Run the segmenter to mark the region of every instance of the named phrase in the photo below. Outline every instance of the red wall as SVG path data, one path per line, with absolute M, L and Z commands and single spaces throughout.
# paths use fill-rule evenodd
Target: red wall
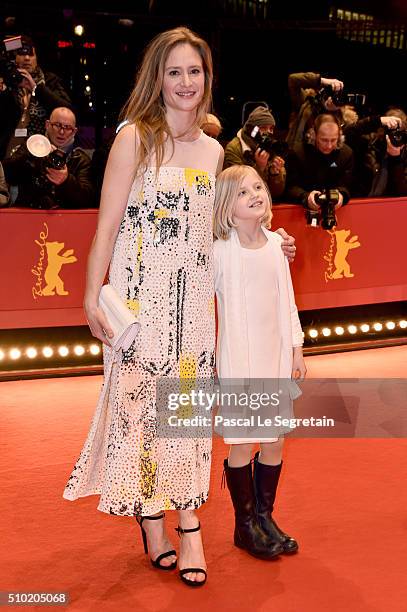
M 303 208 L 291 205 L 275 205 L 274 210 L 273 229 L 283 227 L 296 238 L 297 256 L 291 267 L 298 308 L 302 310 L 405 300 L 407 296 L 406 250 L 407 198 L 396 198 L 383 200 L 355 200 L 339 211 L 337 228 L 331 234 L 319 228 L 313 229 L 306 226 Z M 22 209 L 1 209 L 0 214 L 0 249 L 2 277 L 0 300 L 0 329 L 73 325 L 85 324 L 82 308 L 86 260 L 96 225 L 97 210 L 67 211 L 42 211 Z

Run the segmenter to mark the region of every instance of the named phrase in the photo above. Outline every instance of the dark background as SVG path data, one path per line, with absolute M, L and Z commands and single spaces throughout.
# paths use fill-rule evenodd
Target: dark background
M 287 77 L 290 72 L 309 71 L 320 72 L 323 76 L 341 78 L 348 90 L 368 94 L 368 106 L 365 111 L 384 112 L 389 105 L 407 107 L 405 80 L 407 46 L 401 37 L 399 48 L 388 48 L 383 44 L 346 40 L 338 32 L 336 9 L 368 14 L 374 18 L 375 28 L 387 34 L 404 27 L 407 38 L 407 3 L 397 0 L 384 3 L 374 0 L 323 2 L 312 2 L 224 0 L 193 1 L 133 0 L 101 0 L 97 4 L 88 0 L 64 2 L 66 8 L 41 0 L 35 5 L 22 1 L 17 4 L 5 3 L 0 10 L 0 30 L 3 35 L 30 34 L 36 40 L 40 66 L 62 76 L 72 93 L 80 125 L 96 127 L 96 144 L 116 125 L 118 113 L 131 89 L 143 49 L 149 40 L 160 31 L 180 25 L 190 26 L 208 41 L 213 52 L 215 73 L 214 94 L 214 110 L 224 125 L 224 139 L 233 136 L 241 124 L 242 106 L 247 100 L 265 100 L 270 106 L 281 129 L 286 128 L 290 109 L 287 87 Z M 73 26 L 80 23 L 86 30 L 82 37 L 73 35 Z M 119 19 L 131 19 L 134 23 L 129 27 L 119 23 Z M 58 48 L 58 41 L 72 43 L 72 47 Z M 85 93 L 85 85 L 91 86 L 91 93 Z M 88 132 L 90 142 L 94 136 L 91 128 Z M 90 48 L 83 48 L 84 43 L 95 44 Z M 84 74 L 89 74 L 89 81 L 84 80 Z

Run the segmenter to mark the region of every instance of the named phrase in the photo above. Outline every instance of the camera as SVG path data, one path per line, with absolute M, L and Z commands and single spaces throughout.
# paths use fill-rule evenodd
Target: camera
M 329 98 L 331 98 L 333 103 L 336 107 L 341 107 L 347 105 L 355 106 L 360 108 L 365 105 L 366 101 L 366 94 L 352 93 L 348 92 L 343 89 L 338 91 L 334 91 L 330 85 L 323 88 L 318 92 L 317 96 L 320 102 L 324 103 Z
M 52 145 L 46 136 L 39 134 L 31 135 L 27 140 L 26 145 L 29 152 L 34 158 L 34 162 L 32 178 L 35 193 L 34 198 L 34 208 L 49 209 L 58 207 L 55 198 L 55 185 L 47 178 L 47 168 L 51 168 L 59 170 L 63 168 L 67 161 L 67 156 L 64 151 L 57 149 L 52 149 Z
M 320 211 L 306 210 L 307 224 L 313 227 L 317 227 L 318 223 L 320 222 L 322 229 L 329 230 L 337 225 L 337 221 L 335 213 L 335 207 L 339 200 L 339 191 L 335 189 L 323 189 L 315 198 L 316 203 L 320 206 Z
M 26 146 L 31 155 L 41 160 L 43 167 L 47 167 L 59 170 L 63 168 L 67 161 L 67 156 L 65 152 L 60 149 L 53 148 L 51 143 L 47 137 L 41 134 L 34 134 L 27 139 Z
M 49 155 L 44 158 L 44 166 L 58 170 L 62 169 L 66 164 L 67 158 L 66 154 L 60 149 L 54 149 Z
M 262 134 L 259 127 L 255 126 L 251 132 L 251 136 L 258 145 L 259 148 L 269 153 L 271 159 L 272 158 L 277 156 L 282 157 L 287 156 L 289 147 L 285 141 L 281 141 L 275 138 L 272 134 L 268 133 Z
M 407 131 L 399 127 L 397 128 L 387 128 L 386 133 L 389 137 L 391 144 L 395 147 L 400 147 L 407 144 Z
M 24 78 L 23 76 L 16 67 L 15 58 L 16 51 L 26 52 L 30 54 L 32 53 L 32 49 L 22 43 L 21 35 L 16 37 L 10 38 L 3 40 L 4 48 L 0 50 L 0 76 L 2 76 L 6 86 L 12 88 L 18 87 L 21 82 Z

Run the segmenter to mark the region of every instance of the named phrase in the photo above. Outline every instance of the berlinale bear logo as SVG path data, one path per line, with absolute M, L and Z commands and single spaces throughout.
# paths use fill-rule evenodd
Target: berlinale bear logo
M 40 256 L 37 265 L 31 270 L 33 275 L 37 278 L 36 282 L 32 289 L 33 298 L 37 299 L 38 296 L 69 295 L 69 291 L 65 289 L 64 283 L 60 275 L 61 269 L 64 264 L 71 264 L 77 261 L 73 249 L 68 249 L 61 253 L 65 245 L 63 242 L 52 241 L 54 242 L 47 241 L 49 230 L 47 225 L 44 221 L 44 230 L 40 232 L 39 240 L 34 241 L 40 248 Z M 45 268 L 45 254 L 47 254 L 47 262 Z
M 351 230 L 329 230 L 328 232 L 331 236 L 329 251 L 324 255 L 324 259 L 328 262 L 327 270 L 325 272 L 325 278 L 326 282 L 333 279 L 350 278 L 354 277 L 354 275 L 351 271 L 350 265 L 347 259 L 349 251 L 356 248 L 360 248 L 361 244 L 358 240 L 358 236 L 354 235 L 348 240 Z M 336 253 L 334 253 L 335 242 L 336 244 Z

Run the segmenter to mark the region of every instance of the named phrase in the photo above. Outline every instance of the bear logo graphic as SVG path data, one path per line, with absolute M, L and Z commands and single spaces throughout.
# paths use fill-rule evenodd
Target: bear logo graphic
M 42 291 L 42 296 L 63 295 L 67 295 L 70 293 L 65 290 L 63 281 L 59 275 L 61 269 L 64 264 L 71 264 L 76 262 L 77 258 L 73 255 L 74 251 L 73 249 L 68 249 L 60 255 L 60 251 L 64 248 L 65 244 L 64 242 L 45 242 L 48 258 L 47 267 L 44 274 L 44 277 L 47 284 Z
M 349 250 L 361 247 L 357 234 L 353 236 L 347 241 L 350 234 L 350 230 L 336 230 L 334 233 L 336 241 L 336 253 L 334 259 L 335 270 L 333 272 L 331 278 L 333 279 L 337 279 L 345 277 L 350 278 L 354 277 L 354 275 L 351 271 L 350 266 L 346 259 L 348 254 Z

